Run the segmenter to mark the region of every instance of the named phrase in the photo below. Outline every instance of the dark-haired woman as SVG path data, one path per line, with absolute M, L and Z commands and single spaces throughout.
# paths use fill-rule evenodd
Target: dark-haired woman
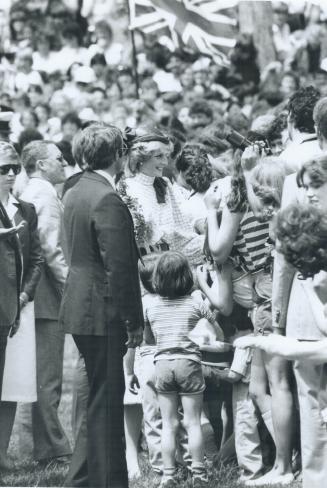
M 235 157 L 234 170 L 231 182 L 231 190 L 222 211 L 222 218 L 220 227 L 217 220 L 217 210 L 221 202 L 218 188 L 211 188 L 205 198 L 208 209 L 208 240 L 211 253 L 218 264 L 224 263 L 233 249 L 240 266 L 247 274 L 253 285 L 253 294 L 252 298 L 254 303 L 253 318 L 255 333 L 265 335 L 272 332 L 271 306 L 272 287 L 270 255 L 270 249 L 268 245 L 269 233 L 269 222 L 259 222 L 250 206 L 249 200 L 252 196 L 246 183 L 240 157 Z M 276 459 L 274 467 L 266 482 L 272 483 L 290 481 L 293 477 L 291 469 L 290 448 L 291 437 L 290 430 L 291 423 L 288 415 L 281 414 L 280 405 L 288 405 L 284 412 L 291 412 L 292 399 L 290 391 L 286 366 L 276 367 L 275 362 L 282 360 L 265 357 L 260 352 L 255 352 L 252 360 L 251 371 L 250 393 L 276 445 Z M 267 377 L 268 377 L 271 395 L 267 393 Z
M 321 376 L 324 372 L 322 367 L 311 364 L 306 361 L 295 361 L 293 367 L 296 379 L 300 411 L 303 479 L 303 487 L 308 488 L 315 486 L 323 486 L 327 475 L 327 442 L 326 425 L 322 423 L 319 408 L 319 398 L 321 387 Z M 320 329 L 314 314 L 315 307 L 310 302 L 312 295 L 312 279 L 299 279 L 299 275 L 294 267 L 287 262 L 281 253 L 277 253 L 275 261 L 273 304 L 273 317 L 278 327 L 286 329 L 286 336 L 300 340 L 315 341 L 324 338 L 326 333 Z M 282 210 L 290 204 L 298 204 L 310 202 L 320 208 L 323 212 L 327 211 L 326 191 L 327 185 L 327 158 L 325 154 L 319 157 L 312 158 L 303 164 L 298 174 L 297 181 L 301 188 L 297 188 L 295 175 L 291 175 L 286 178 L 283 191 Z M 327 285 L 325 279 L 325 290 Z
M 5 211 L 0 216 L 0 227 L 10 227 L 15 226 L 16 234 L 7 235 L 6 243 L 2 242 L 2 253 L 0 263 L 0 277 L 1 283 L 0 306 L 1 310 L 8 303 L 16 299 L 20 309 L 20 327 L 14 337 L 9 338 L 7 347 L 2 388 L 0 406 L 0 470 L 7 469 L 12 467 L 11 463 L 7 457 L 7 451 L 15 417 L 17 402 L 33 402 L 37 400 L 36 383 L 34 305 L 33 301 L 36 288 L 40 278 L 43 262 L 37 229 L 37 218 L 34 206 L 20 200 L 16 200 L 11 193 L 15 180 L 21 169 L 19 157 L 12 145 L 1 141 L 0 146 L 0 200 Z M 6 282 L 4 268 L 15 269 L 16 260 L 16 270 L 21 269 L 21 282 L 17 282 L 17 296 L 11 296 L 13 282 L 17 281 L 14 273 L 10 278 L 10 282 Z M 13 325 L 0 323 L 1 335 L 4 335 L 5 329 L 4 325 Z
M 189 198 L 183 203 L 181 208 L 190 219 L 194 230 L 199 234 L 205 234 L 207 211 L 204 201 L 205 194 L 213 181 L 213 170 L 205 150 L 198 145 L 190 145 L 185 146 L 176 161 L 176 168 L 178 173 L 177 178 L 177 183 L 183 187 L 191 191 Z

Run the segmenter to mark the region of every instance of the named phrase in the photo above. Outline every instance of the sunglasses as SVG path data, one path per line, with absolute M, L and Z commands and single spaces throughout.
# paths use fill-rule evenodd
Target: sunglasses
M 18 175 L 21 171 L 21 166 L 17 164 L 8 164 L 0 166 L 0 175 L 8 175 L 9 171 L 12 170 L 14 174 L 14 175 Z

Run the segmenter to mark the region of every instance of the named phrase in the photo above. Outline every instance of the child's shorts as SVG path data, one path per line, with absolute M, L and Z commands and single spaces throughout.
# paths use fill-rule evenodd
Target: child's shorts
M 198 394 L 204 391 L 205 387 L 201 364 L 189 359 L 160 359 L 155 362 L 156 382 L 156 389 L 158 393 L 163 393 L 167 394 L 172 393 L 177 393 L 181 395 L 185 395 Z

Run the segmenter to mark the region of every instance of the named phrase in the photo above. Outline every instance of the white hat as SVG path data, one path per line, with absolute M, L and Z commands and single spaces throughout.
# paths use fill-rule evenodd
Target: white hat
M 74 72 L 74 81 L 77 83 L 86 83 L 86 84 L 95 82 L 95 75 L 93 69 L 87 66 L 79 66 Z

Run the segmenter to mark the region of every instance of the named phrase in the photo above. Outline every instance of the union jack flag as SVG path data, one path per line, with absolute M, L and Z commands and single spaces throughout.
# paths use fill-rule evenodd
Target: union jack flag
M 175 47 L 184 44 L 197 51 L 213 57 L 220 63 L 228 63 L 226 54 L 235 45 L 237 32 L 237 20 L 228 15 L 221 13 L 223 9 L 236 7 L 238 0 L 129 0 L 130 8 L 130 29 L 139 29 L 146 33 L 151 33 L 168 29 Z

